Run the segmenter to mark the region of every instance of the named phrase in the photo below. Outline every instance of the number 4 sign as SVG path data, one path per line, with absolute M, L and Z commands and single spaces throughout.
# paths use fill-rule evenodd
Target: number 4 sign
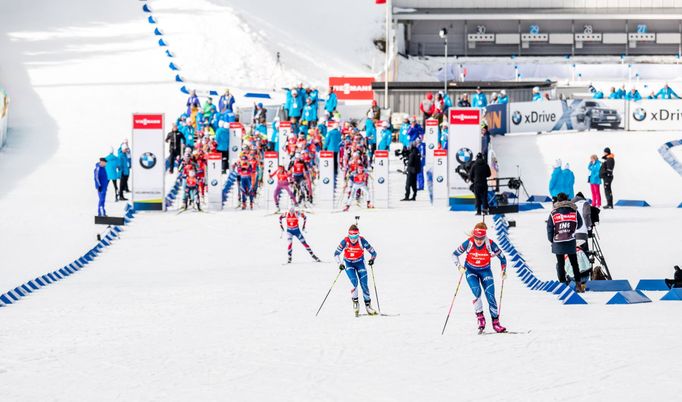
M 373 175 L 374 195 L 374 204 L 378 207 L 389 208 L 389 152 L 385 150 L 379 150 L 375 152 L 374 159 L 374 163 L 372 175 Z

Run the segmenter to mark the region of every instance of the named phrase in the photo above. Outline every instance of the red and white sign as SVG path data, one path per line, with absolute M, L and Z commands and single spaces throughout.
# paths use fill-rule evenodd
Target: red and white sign
M 434 157 L 433 152 L 438 146 L 438 136 L 439 132 L 437 119 L 427 119 L 425 123 L 424 137 L 424 141 L 426 149 L 425 162 L 425 167 L 427 171 L 433 167 Z
M 265 185 L 265 194 L 259 198 L 259 206 L 270 210 L 275 208 L 274 199 L 274 194 L 277 183 L 277 176 L 271 177 L 277 170 L 279 162 L 278 159 L 278 152 L 270 151 L 266 151 L 264 154 L 264 164 L 263 181 Z
M 480 125 L 481 119 L 481 113 L 480 109 L 476 108 L 464 109 L 454 108 L 449 109 L 449 120 L 451 125 Z
M 239 122 L 229 122 L 229 146 L 228 159 L 230 164 L 236 163 L 242 150 L 242 138 L 244 131 L 243 125 Z
M 433 154 L 432 187 L 433 194 L 432 199 L 433 206 L 440 207 L 445 207 L 449 204 L 448 191 L 448 151 L 443 149 L 434 149 Z
M 477 108 L 450 108 L 449 114 L 448 147 L 449 151 L 448 156 L 448 172 L 447 176 L 449 183 L 449 197 L 466 197 L 471 196 L 470 183 L 464 181 L 457 170 L 465 169 L 472 162 L 475 155 L 481 151 L 481 131 L 480 127 L 481 117 L 481 111 Z
M 366 100 L 370 101 L 374 99 L 374 93 L 372 86 L 374 79 L 373 77 L 329 77 L 329 85 L 333 90 L 339 100 Z
M 290 156 L 287 149 L 287 144 L 289 136 L 292 132 L 291 122 L 287 121 L 283 121 L 279 123 L 278 128 L 279 150 L 278 148 L 279 156 L 279 164 L 283 166 L 288 167 L 290 160 Z
M 389 208 L 389 152 L 386 150 L 377 150 L 374 155 L 373 174 L 374 205 L 380 208 Z
M 133 207 L 137 210 L 165 210 L 164 193 L 165 178 L 164 125 L 164 114 L 133 114 L 131 158 L 132 162 L 131 170 L 132 194 Z
M 207 191 L 206 201 L 208 209 L 212 211 L 217 211 L 222 210 L 222 155 L 221 153 L 213 152 L 207 155 L 206 177 Z
M 163 129 L 163 114 L 133 114 L 133 129 Z
M 334 203 L 334 152 L 328 151 L 320 151 L 319 156 L 319 178 L 316 183 L 315 188 L 315 194 L 316 204 L 325 208 L 333 209 Z

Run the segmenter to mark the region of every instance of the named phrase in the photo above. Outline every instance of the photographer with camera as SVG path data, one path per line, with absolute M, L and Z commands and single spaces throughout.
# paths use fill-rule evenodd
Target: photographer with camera
M 489 207 L 488 198 L 488 179 L 491 175 L 491 170 L 483 154 L 484 153 L 478 153 L 474 162 L 470 169 L 468 178 L 472 185 L 472 191 L 474 192 L 476 199 L 476 215 L 481 215 L 482 209 L 484 214 L 488 214 Z
M 583 224 L 576 228 L 576 240 L 577 246 L 586 253 L 589 253 L 588 237 L 588 233 L 592 231 L 592 209 L 590 201 L 586 199 L 582 192 L 578 192 L 574 198 L 570 201 L 576 205 L 578 213 L 582 219 Z
M 408 150 L 403 150 L 402 155 L 403 160 L 406 166 L 406 172 L 405 197 L 400 201 L 415 201 L 417 193 L 417 175 L 421 172 L 422 166 L 421 159 L 421 155 L 419 151 L 419 147 L 421 140 L 417 137 L 411 144 Z M 410 199 L 410 189 L 412 190 L 413 195 Z
M 584 291 L 583 286 L 578 278 L 581 278 L 576 251 L 576 239 L 575 234 L 577 228 L 583 225 L 582 217 L 578 214 L 576 205 L 570 201 L 565 193 L 562 192 L 557 195 L 557 200 L 554 204 L 548 220 L 546 228 L 548 239 L 552 245 L 552 253 L 556 255 L 557 263 L 556 267 L 558 280 L 562 283 L 568 284 L 565 268 L 565 259 L 567 255 L 573 270 L 573 277 L 576 278 L 576 291 L 580 293 Z

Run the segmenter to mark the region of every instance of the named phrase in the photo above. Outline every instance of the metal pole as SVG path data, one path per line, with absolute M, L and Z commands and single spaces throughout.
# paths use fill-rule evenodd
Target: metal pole
M 444 38 L 445 42 L 445 51 L 444 72 L 444 96 L 447 96 L 448 78 L 448 72 L 447 68 L 448 64 L 447 62 L 448 54 L 448 43 L 447 36 Z
M 391 3 L 393 3 L 389 0 L 386 5 L 385 37 L 386 38 L 385 47 L 385 61 L 384 92 L 384 108 L 388 110 L 388 74 L 389 64 L 390 32 L 390 10 L 392 6 Z

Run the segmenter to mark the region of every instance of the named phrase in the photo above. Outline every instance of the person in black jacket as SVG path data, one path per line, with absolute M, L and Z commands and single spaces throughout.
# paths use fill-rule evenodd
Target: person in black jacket
M 407 159 L 407 173 L 405 189 L 405 197 L 400 201 L 415 201 L 417 193 L 417 176 L 421 171 L 421 156 L 419 149 L 420 141 L 418 137 L 410 146 Z M 412 188 L 413 195 L 410 199 L 410 190 Z
M 665 282 L 669 289 L 670 288 L 682 288 L 682 270 L 679 266 L 675 265 L 674 270 L 675 268 L 674 279 L 665 279 Z
M 476 198 L 476 215 L 481 215 L 481 207 L 483 207 L 483 213 L 487 214 L 489 209 L 488 198 L 488 184 L 487 180 L 491 175 L 491 170 L 482 153 L 478 153 L 474 162 L 469 171 L 469 180 L 472 184 L 472 188 Z
M 170 173 L 173 174 L 176 159 L 182 155 L 182 148 L 185 141 L 184 135 L 178 130 L 177 124 L 173 123 L 172 130 L 168 133 L 165 141 L 169 144 L 169 150 L 170 154 L 169 158 L 170 168 Z
M 609 147 L 604 148 L 604 154 L 602 157 L 603 161 L 601 165 L 599 173 L 599 177 L 604 181 L 604 190 L 607 201 L 607 205 L 603 209 L 613 209 L 613 204 L 612 183 L 614 178 L 613 173 L 615 165 L 615 158 L 611 151 Z
M 557 194 L 557 202 L 553 205 L 553 209 L 549 216 L 546 227 L 548 240 L 552 243 L 552 252 L 556 255 L 557 263 L 556 269 L 558 278 L 561 283 L 568 283 L 565 270 L 565 258 L 568 258 L 572 266 L 574 277 L 576 280 L 576 291 L 580 292 L 584 291 L 582 285 L 577 282 L 580 275 L 576 251 L 576 241 L 575 234 L 577 227 L 583 226 L 582 217 L 578 214 L 576 205 L 568 200 L 568 196 L 564 192 Z

